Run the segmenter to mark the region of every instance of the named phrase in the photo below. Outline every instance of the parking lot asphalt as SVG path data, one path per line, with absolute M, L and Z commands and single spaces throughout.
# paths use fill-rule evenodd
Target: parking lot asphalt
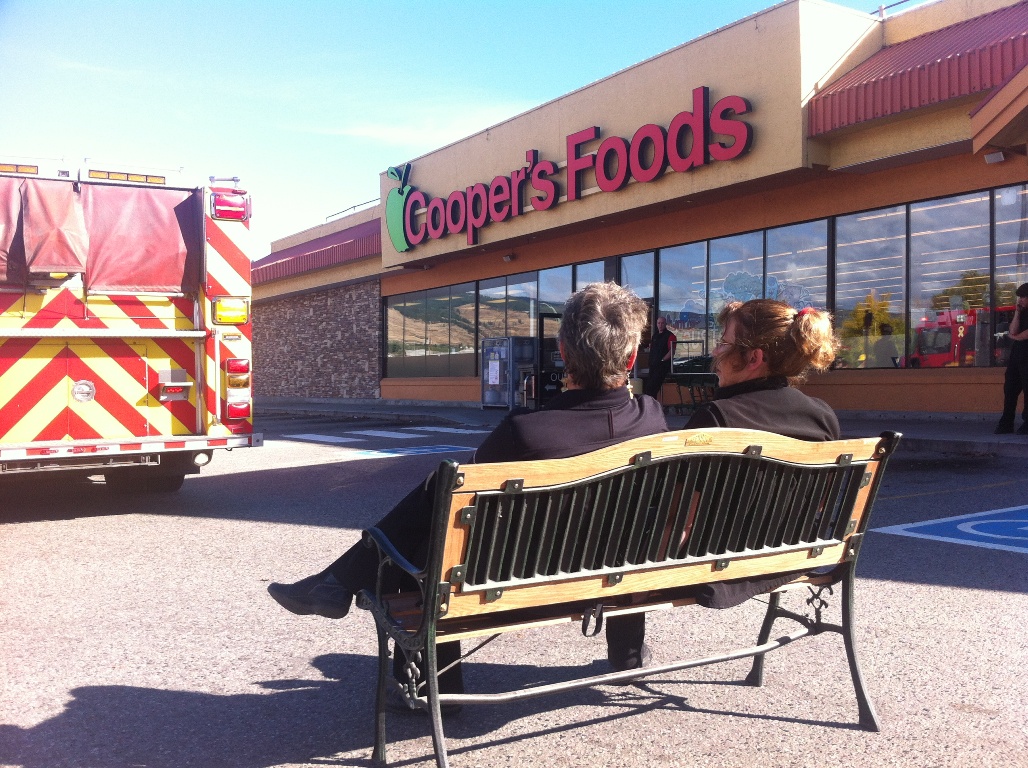
M 876 436 L 885 430 L 903 433 L 900 450 L 907 452 L 920 452 L 971 455 L 990 455 L 1028 458 L 1028 435 L 994 435 L 993 430 L 998 416 L 994 414 L 959 414 L 949 413 L 842 411 L 838 413 L 844 438 Z M 336 398 L 304 398 L 258 397 L 256 405 L 258 412 L 266 414 L 314 415 L 386 421 L 407 421 L 416 420 L 470 426 L 496 426 L 506 413 L 507 409 L 485 408 L 476 403 L 431 403 L 397 400 L 371 400 Z M 689 410 L 672 407 L 667 408 L 667 422 L 672 429 L 683 429 L 689 417 Z

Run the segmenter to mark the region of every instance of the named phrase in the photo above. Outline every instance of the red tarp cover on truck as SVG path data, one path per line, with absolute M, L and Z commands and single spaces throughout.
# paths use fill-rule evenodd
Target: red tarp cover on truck
M 17 178 L 0 178 L 0 283 L 21 285 L 24 281 L 24 254 L 22 238 L 18 230 L 20 218 L 21 205 L 20 186 L 21 180 Z
M 72 183 L 38 179 L 23 179 L 21 186 L 21 196 L 23 238 L 26 266 L 30 274 L 47 275 L 51 273 L 85 273 L 89 239 L 83 214 L 81 195 Z
M 83 185 L 83 205 L 90 238 L 86 282 L 87 290 L 94 291 L 164 292 L 194 292 L 198 289 L 202 241 L 202 197 L 196 192 L 187 190 L 140 188 L 99 185 Z

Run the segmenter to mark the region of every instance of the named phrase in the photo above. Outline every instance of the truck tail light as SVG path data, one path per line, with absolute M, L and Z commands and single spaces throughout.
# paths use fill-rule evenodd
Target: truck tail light
M 244 374 L 250 372 L 250 359 L 234 358 L 228 358 L 226 361 L 226 372 L 230 374 Z
M 240 419 L 250 417 L 251 413 L 251 406 L 250 402 L 239 402 L 237 403 L 228 403 L 226 416 L 230 419 Z
M 214 300 L 213 305 L 214 322 L 219 324 L 242 325 L 247 323 L 249 319 L 249 303 L 245 298 L 222 297 Z
M 237 221 L 246 221 L 250 218 L 251 206 L 250 199 L 244 190 L 230 189 L 212 189 L 211 202 L 211 214 L 214 219 Z

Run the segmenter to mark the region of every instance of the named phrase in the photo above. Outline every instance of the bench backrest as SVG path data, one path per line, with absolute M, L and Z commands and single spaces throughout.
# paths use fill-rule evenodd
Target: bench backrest
M 620 594 L 831 565 L 855 559 L 885 461 L 895 445 L 895 436 L 814 444 L 752 430 L 711 429 L 674 432 L 641 438 L 582 456 L 558 460 L 460 466 L 446 461 L 440 469 L 432 556 L 428 567 L 439 593 L 425 596 L 440 606 L 440 615 L 465 616 L 560 602 L 614 598 Z

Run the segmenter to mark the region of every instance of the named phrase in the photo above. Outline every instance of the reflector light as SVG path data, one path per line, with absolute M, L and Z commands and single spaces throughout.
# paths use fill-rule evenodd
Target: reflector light
M 250 386 L 250 378 L 249 374 L 229 374 L 227 377 L 227 386 L 231 388 L 246 388 Z
M 29 174 L 38 175 L 39 171 L 38 166 L 31 165 L 0 163 L 0 172 Z
M 215 300 L 213 307 L 214 323 L 239 325 L 247 323 L 249 318 L 249 304 L 247 300 L 242 298 L 223 297 Z
M 212 191 L 212 216 L 216 219 L 239 221 L 244 221 L 249 218 L 250 202 L 244 190 L 232 190 L 230 191 Z
M 249 402 L 243 403 L 228 403 L 226 416 L 231 419 L 248 418 L 251 413 L 251 406 Z
M 185 387 L 181 386 L 169 386 L 165 385 L 163 388 L 163 392 L 170 394 L 180 394 L 185 391 Z
M 140 183 L 161 184 L 166 184 L 166 177 L 162 176 L 141 174 L 132 174 L 124 172 L 116 172 L 90 169 L 88 172 L 88 178 L 101 180 L 124 181 L 128 181 Z
M 242 374 L 250 372 L 250 359 L 232 358 L 226 359 L 226 372 L 232 374 Z

